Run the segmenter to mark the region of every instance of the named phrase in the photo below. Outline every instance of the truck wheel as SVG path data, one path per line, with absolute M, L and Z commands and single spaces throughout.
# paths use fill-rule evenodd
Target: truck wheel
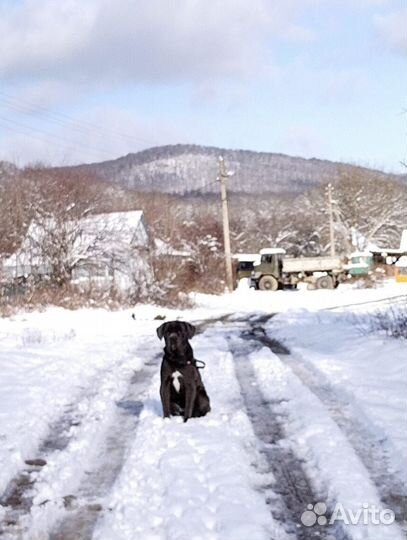
M 319 289 L 332 289 L 334 288 L 334 284 L 333 280 L 331 276 L 322 276 L 317 279 L 316 283 L 316 287 Z
M 277 279 L 272 276 L 262 276 L 260 280 L 259 281 L 259 289 L 262 290 L 267 290 L 276 291 L 278 288 L 278 283 Z

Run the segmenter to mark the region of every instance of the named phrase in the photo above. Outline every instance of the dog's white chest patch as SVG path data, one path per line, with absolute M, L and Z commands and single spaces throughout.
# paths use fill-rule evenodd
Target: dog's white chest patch
M 173 386 L 177 393 L 180 391 L 180 378 L 182 378 L 182 374 L 178 371 L 174 371 L 172 375 Z

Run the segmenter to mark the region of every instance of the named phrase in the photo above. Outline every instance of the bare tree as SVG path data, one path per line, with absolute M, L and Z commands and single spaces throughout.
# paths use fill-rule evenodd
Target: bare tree
M 8 167 L 5 169 L 0 169 L 0 256 L 4 257 L 16 251 L 22 240 L 30 222 L 31 216 L 30 210 L 32 205 L 31 196 L 32 186 L 16 167 Z
M 356 232 L 360 237 L 365 246 L 361 245 L 359 247 L 364 247 L 372 243 L 384 246 L 397 246 L 400 240 L 401 232 L 407 225 L 406 209 L 407 205 L 407 188 L 398 182 L 383 179 L 361 173 L 357 174 L 343 171 L 340 180 L 335 184 L 334 207 L 337 220 L 342 232 L 345 246 L 349 250 L 353 244 L 352 239 Z
M 86 232 L 83 227 L 85 217 L 97 211 L 103 190 L 94 179 L 71 173 L 61 170 L 49 169 L 42 167 L 30 167 L 23 171 L 23 179 L 31 188 L 31 202 L 29 214 L 31 222 L 27 234 L 25 249 L 29 251 L 32 258 L 42 260 L 44 265 L 50 269 L 51 276 L 56 283 L 62 285 L 71 279 L 73 269 L 82 261 L 94 256 L 97 243 L 103 233 L 85 236 Z

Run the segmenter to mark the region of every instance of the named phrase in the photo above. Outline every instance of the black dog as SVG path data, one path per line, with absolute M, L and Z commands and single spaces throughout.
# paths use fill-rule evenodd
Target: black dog
M 195 335 L 195 327 L 189 323 L 177 321 L 163 323 L 157 330 L 157 334 L 160 340 L 164 337 L 165 341 L 164 355 L 161 367 L 161 382 L 160 393 L 164 418 L 173 415 L 182 415 L 185 423 L 189 418 L 204 416 L 210 411 L 210 402 L 194 358 L 192 348 L 188 341 Z

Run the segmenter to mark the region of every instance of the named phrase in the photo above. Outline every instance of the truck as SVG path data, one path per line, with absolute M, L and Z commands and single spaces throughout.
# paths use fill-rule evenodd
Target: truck
M 246 278 L 250 278 L 255 265 L 260 263 L 260 257 L 259 253 L 240 253 L 232 256 L 234 263 L 236 280 L 236 284 L 238 284 L 240 280 Z
M 280 248 L 265 248 L 260 251 L 260 260 L 259 264 L 255 264 L 250 278 L 250 286 L 260 290 L 267 290 L 274 291 L 278 289 L 289 288 L 296 288 L 299 282 L 308 282 L 309 288 L 326 289 L 331 289 L 336 288 L 341 281 L 347 277 L 347 271 L 340 256 L 301 257 L 297 258 L 285 257 L 286 251 Z
M 373 257 L 372 253 L 368 251 L 364 252 L 356 251 L 350 254 L 348 263 L 345 267 L 348 271 L 349 275 L 353 277 L 361 277 L 368 276 L 371 272 L 373 268 Z

